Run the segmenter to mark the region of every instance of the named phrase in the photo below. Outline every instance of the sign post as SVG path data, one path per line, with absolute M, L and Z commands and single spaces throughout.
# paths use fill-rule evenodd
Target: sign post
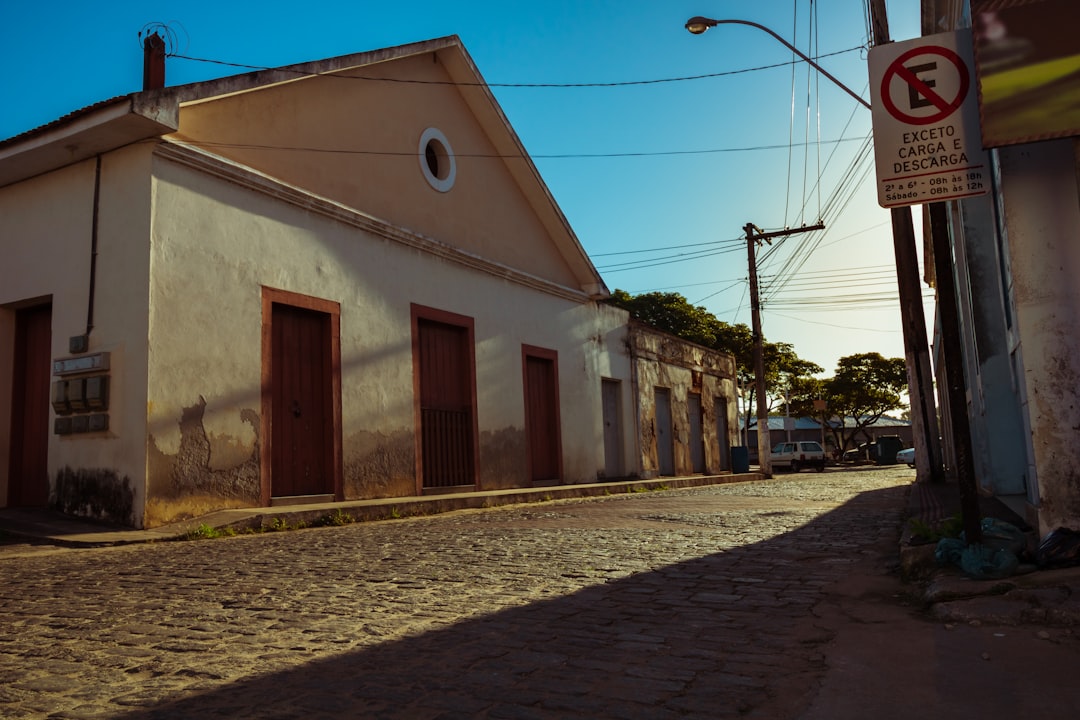
M 970 31 L 962 30 L 917 38 L 909 41 L 879 45 L 871 49 L 868 57 L 879 204 L 887 208 L 957 199 L 985 194 L 990 189 L 986 151 L 982 148 L 971 36 Z

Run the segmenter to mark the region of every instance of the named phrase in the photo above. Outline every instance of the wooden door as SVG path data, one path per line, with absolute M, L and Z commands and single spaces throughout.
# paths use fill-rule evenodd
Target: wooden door
M 605 477 L 610 478 L 623 477 L 624 473 L 622 467 L 622 431 L 620 419 L 620 397 L 621 385 L 618 381 L 605 379 L 602 382 L 602 416 L 604 428 L 604 443 Z
M 34 507 L 47 505 L 49 497 L 48 455 L 50 398 L 51 344 L 51 305 L 45 305 L 16 311 L 13 374 L 13 386 L 8 505 L 13 506 Z
M 532 481 L 555 480 L 561 478 L 561 450 L 556 361 L 553 353 L 546 353 L 546 357 L 535 354 L 535 350 L 525 355 L 525 402 L 526 416 L 525 421 L 530 473 Z
M 687 407 L 688 411 L 690 453 L 693 473 L 704 473 L 706 468 L 704 448 L 702 406 L 701 395 L 692 393 L 688 397 Z
M 327 313 L 274 302 L 272 312 L 272 351 L 271 374 L 272 395 L 271 496 L 278 497 L 331 494 L 335 492 L 334 456 L 333 365 L 331 316 Z
M 424 488 L 475 486 L 474 435 L 471 358 L 468 328 L 418 317 L 417 322 L 421 439 L 422 484 Z
M 675 475 L 672 414 L 670 390 L 658 387 L 655 392 L 655 429 L 657 448 L 658 471 L 660 475 L 671 476 Z

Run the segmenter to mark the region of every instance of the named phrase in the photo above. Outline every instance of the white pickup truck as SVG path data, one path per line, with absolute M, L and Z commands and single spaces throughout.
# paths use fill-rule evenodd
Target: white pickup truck
M 773 447 L 770 454 L 772 469 L 779 469 L 788 468 L 793 472 L 797 472 L 804 468 L 814 467 L 818 472 L 824 471 L 826 459 L 824 450 L 818 442 L 812 441 L 782 442 Z

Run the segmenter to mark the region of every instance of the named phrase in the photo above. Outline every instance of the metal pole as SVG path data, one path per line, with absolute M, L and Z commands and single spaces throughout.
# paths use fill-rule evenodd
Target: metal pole
M 965 540 L 969 544 L 981 544 L 982 535 L 977 482 L 974 474 L 970 428 L 968 414 L 962 352 L 959 342 L 960 328 L 951 249 L 949 239 L 947 206 L 942 202 L 928 204 L 930 216 L 935 269 L 939 301 L 938 306 L 941 323 L 942 341 L 946 379 L 946 392 L 957 461 L 957 478 Z
M 790 410 L 790 387 L 785 388 L 785 423 L 786 441 L 791 443 L 792 437 Z
M 756 28 L 770 35 L 849 95 L 869 110 L 870 106 L 868 102 L 841 82 L 813 60 L 779 35 L 767 27 L 754 22 L 737 19 L 712 19 L 698 16 L 690 19 L 685 26 L 692 34 L 699 34 L 709 27 L 713 27 L 723 24 L 735 24 L 744 25 Z

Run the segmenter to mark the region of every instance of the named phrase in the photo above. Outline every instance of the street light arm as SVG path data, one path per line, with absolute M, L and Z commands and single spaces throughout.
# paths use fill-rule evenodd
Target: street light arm
M 751 21 L 732 19 L 714 19 L 697 16 L 687 21 L 685 25 L 686 29 L 693 34 L 700 35 L 710 28 L 723 24 L 736 24 L 754 27 L 770 35 L 856 100 L 869 110 L 870 104 L 818 64 L 772 30 L 760 24 Z

